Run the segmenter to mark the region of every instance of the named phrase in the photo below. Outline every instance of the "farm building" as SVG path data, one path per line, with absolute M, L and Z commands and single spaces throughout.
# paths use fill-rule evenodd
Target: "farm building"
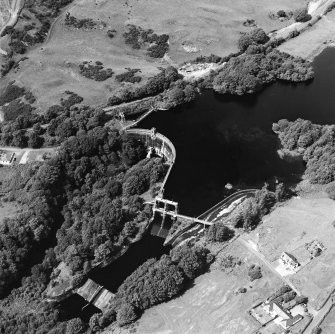
M 313 240 L 312 242 L 308 243 L 305 245 L 308 252 L 311 254 L 312 258 L 320 255 L 325 249 L 325 247 L 321 242 L 317 240 Z
M 271 301 L 264 304 L 264 310 L 275 318 L 277 318 L 277 316 L 279 320 L 279 324 L 285 329 L 286 329 L 292 326 L 298 322 L 303 318 L 302 315 L 299 314 L 293 317 L 292 314 L 284 309 L 278 304 L 272 301 Z
M 300 265 L 297 259 L 292 255 L 287 253 L 288 252 L 283 252 L 281 255 L 280 259 L 285 266 L 289 269 L 294 270 L 296 270 Z

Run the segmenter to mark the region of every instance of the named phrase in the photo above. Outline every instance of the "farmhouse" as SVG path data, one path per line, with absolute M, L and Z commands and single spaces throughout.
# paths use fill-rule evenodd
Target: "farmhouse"
M 294 270 L 296 270 L 300 265 L 297 259 L 292 255 L 287 253 L 288 252 L 283 252 L 281 255 L 280 259 L 285 266 L 289 269 Z
M 279 322 L 280 325 L 285 329 L 286 329 L 292 326 L 298 322 L 303 318 L 302 315 L 299 314 L 293 317 L 290 312 L 285 310 L 278 304 L 272 301 L 264 303 L 264 310 L 269 314 L 274 317 L 278 318 Z
M 5 166 L 9 166 L 13 164 L 16 159 L 15 157 L 15 153 L 12 153 L 0 152 L 0 165 Z

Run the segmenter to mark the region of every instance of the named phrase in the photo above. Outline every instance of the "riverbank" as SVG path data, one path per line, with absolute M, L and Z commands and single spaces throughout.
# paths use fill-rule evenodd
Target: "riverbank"
M 325 15 L 324 15 L 311 27 L 309 27 L 298 36 L 290 39 L 278 47 L 279 50 L 291 54 L 291 55 L 301 57 L 310 61 L 313 61 L 322 51 L 328 47 L 335 47 L 335 10 L 333 10 Z

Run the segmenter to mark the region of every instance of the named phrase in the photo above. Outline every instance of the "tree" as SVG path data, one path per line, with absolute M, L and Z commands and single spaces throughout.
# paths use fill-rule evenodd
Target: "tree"
M 127 138 L 123 141 L 122 148 L 122 159 L 127 166 L 132 166 L 134 165 L 145 157 L 146 151 L 143 142 L 139 140 L 137 140 L 133 138 Z
M 93 314 L 90 319 L 89 324 L 90 329 L 94 332 L 98 332 L 101 329 L 100 324 L 99 322 L 102 315 L 98 313 L 94 314 Z
M 208 249 L 202 247 L 196 246 L 193 247 L 187 244 L 185 244 L 172 250 L 171 253 L 172 261 L 178 263 L 178 267 L 182 269 L 184 273 L 189 279 L 193 279 L 206 270 L 209 263 L 209 258 L 208 256 L 210 253 Z
M 300 296 L 297 295 L 295 298 L 295 300 L 297 304 L 307 304 L 308 302 L 308 297 L 302 295 Z
M 307 8 L 299 8 L 301 9 L 297 9 L 293 14 L 293 17 L 296 22 L 306 22 L 310 20 L 311 20 L 312 17 L 308 12 Z
M 251 281 L 262 278 L 261 267 L 253 264 L 249 267 L 248 274 Z
M 80 318 L 75 318 L 68 321 L 66 328 L 66 334 L 82 334 L 85 332 L 86 328 L 85 324 L 83 322 Z
M 283 10 L 279 10 L 277 13 L 278 16 L 283 18 L 287 17 L 286 12 Z
M 238 44 L 239 48 L 241 51 L 245 51 L 251 44 L 264 44 L 269 41 L 270 38 L 267 35 L 264 30 L 260 28 L 256 28 L 251 31 L 251 32 L 243 34 L 239 39 Z
M 206 235 L 208 241 L 215 242 L 222 242 L 226 241 L 230 239 L 234 236 L 234 231 L 230 229 L 222 223 L 220 222 L 212 225 L 209 228 Z
M 128 324 L 136 320 L 137 316 L 135 309 L 131 304 L 125 303 L 121 305 L 121 306 L 117 313 L 117 321 L 120 327 Z
M 335 184 L 331 184 L 327 186 L 326 191 L 330 199 L 331 199 L 335 200 Z
M 108 244 L 106 243 L 99 245 L 97 249 L 95 250 L 94 255 L 96 261 L 98 262 L 103 261 L 109 258 L 112 253 L 112 252 Z
M 276 201 L 281 202 L 285 200 L 286 198 L 286 191 L 285 187 L 283 183 L 280 183 L 276 185 L 275 195 L 276 199 Z
M 24 130 L 18 130 L 13 133 L 12 145 L 18 147 L 23 148 L 27 146 L 27 142 L 26 131 Z
M 136 223 L 137 222 L 131 221 L 125 224 L 123 231 L 126 237 L 134 237 L 137 233 L 139 228 L 138 227 Z
M 42 136 L 41 138 L 35 131 L 30 131 L 28 135 L 28 146 L 34 148 L 40 148 L 42 146 L 43 142 Z

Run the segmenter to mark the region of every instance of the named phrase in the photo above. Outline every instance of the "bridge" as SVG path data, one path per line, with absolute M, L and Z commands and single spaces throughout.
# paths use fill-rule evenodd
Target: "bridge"
M 104 312 L 106 310 L 107 310 L 110 303 L 114 298 L 115 296 L 114 294 L 102 286 L 90 279 L 88 279 L 83 286 L 82 286 L 77 290 L 77 294 L 84 298 L 88 303 L 83 309 L 89 305 L 93 305 L 99 309 Z
M 153 204 L 153 209 L 152 207 L 153 214 L 158 213 L 159 213 L 163 216 L 162 223 L 157 235 L 159 235 L 164 226 L 165 218 L 167 216 L 169 216 L 175 219 L 179 218 L 189 222 L 189 224 L 193 224 L 196 223 L 201 224 L 204 226 L 209 226 L 213 224 L 212 222 L 209 222 L 205 220 L 180 214 L 178 212 L 178 203 L 170 200 L 164 199 L 160 197 L 156 197 L 154 201 L 149 204 Z

